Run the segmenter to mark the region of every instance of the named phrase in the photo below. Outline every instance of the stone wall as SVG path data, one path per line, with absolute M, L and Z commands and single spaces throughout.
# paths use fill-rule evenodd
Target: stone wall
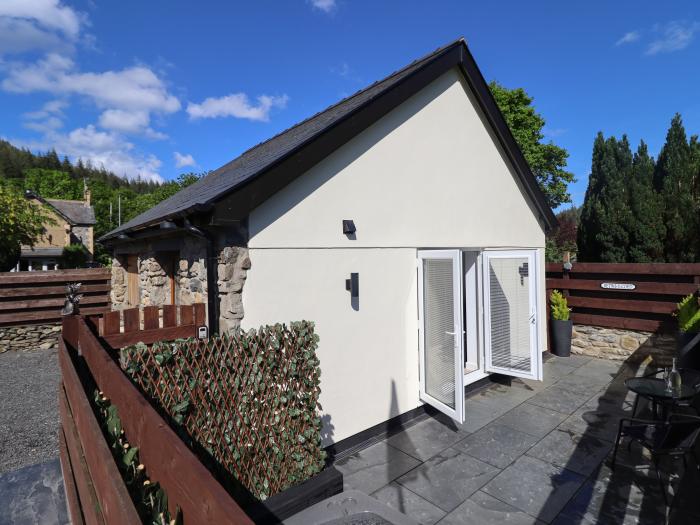
M 172 247 L 159 252 L 154 245 L 144 242 L 130 246 L 132 253 L 138 253 L 139 281 L 139 296 L 141 306 L 170 304 L 171 297 L 169 273 L 174 274 L 176 304 L 208 303 L 207 264 L 207 244 L 205 240 L 194 236 L 182 236 L 177 245 L 178 251 L 174 252 Z M 242 293 L 247 271 L 250 267 L 250 261 L 245 242 L 247 235 L 244 225 L 222 228 L 218 233 L 215 240 L 217 285 L 219 289 L 219 313 L 220 331 L 224 332 L 238 327 L 243 317 Z M 128 295 L 128 280 L 126 267 L 127 254 L 117 254 L 112 261 L 112 287 L 111 296 L 113 309 L 121 309 L 127 307 Z M 171 270 L 168 266 L 174 264 L 175 268 Z
M 41 324 L 39 325 L 32 325 L 5 327 L 0 327 L 0 353 L 10 350 L 28 351 L 31 350 L 46 350 L 58 347 L 58 340 L 61 330 L 61 324 Z
M 644 353 L 659 358 L 665 361 L 675 354 L 676 343 L 674 336 L 647 332 L 582 325 L 574 325 L 572 341 L 572 353 L 612 360 L 625 360 L 641 347 Z
M 220 304 L 219 319 L 220 329 L 222 333 L 239 327 L 244 314 L 242 298 L 243 288 L 248 270 L 251 266 L 247 247 L 227 246 L 219 252 L 217 269 Z

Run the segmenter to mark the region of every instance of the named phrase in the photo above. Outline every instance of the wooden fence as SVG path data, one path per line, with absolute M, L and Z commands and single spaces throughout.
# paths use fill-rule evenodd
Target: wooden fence
M 62 375 L 62 381 L 59 394 L 61 420 L 60 453 L 69 508 L 73 524 L 124 524 L 141 523 L 96 418 L 90 402 L 93 387 L 101 390 L 117 408 L 125 434 L 132 444 L 139 447 L 139 459 L 146 467 L 150 479 L 159 482 L 168 495 L 169 509 L 173 514 L 179 506 L 185 523 L 228 523 L 252 525 L 252 521 L 150 404 L 122 371 L 105 339 L 116 334 L 109 334 L 110 321 L 71 316 L 63 319 L 63 336 L 59 342 L 59 359 Z M 129 338 L 122 337 L 134 333 L 156 337 L 155 330 L 161 331 L 160 338 L 166 340 L 174 327 L 147 328 L 145 319 L 143 325 L 125 325 L 119 345 Z M 193 336 L 196 324 L 176 324 L 175 328 L 188 327 L 186 336 Z M 202 308 L 190 307 L 194 320 Z M 95 334 L 95 328 L 101 325 L 104 339 Z M 163 314 L 162 319 L 172 314 Z
M 700 289 L 700 263 L 574 263 L 572 269 L 567 272 L 560 263 L 547 263 L 546 268 L 547 298 L 553 289 L 558 289 L 566 295 L 572 311 L 571 319 L 577 324 L 655 332 L 674 330 L 676 324 L 673 315 L 681 298 Z
M 0 272 L 0 326 L 57 322 L 61 320 L 60 311 L 64 304 L 66 293 L 66 284 L 70 282 L 82 282 L 81 291 L 84 295 L 81 301 L 81 312 L 88 315 L 103 313 L 110 310 L 111 270 L 107 268 L 87 269 L 26 272 Z

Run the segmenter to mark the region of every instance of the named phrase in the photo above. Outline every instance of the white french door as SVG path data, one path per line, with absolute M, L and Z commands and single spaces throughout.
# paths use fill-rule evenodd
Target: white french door
M 537 250 L 514 250 L 512 251 L 483 251 L 485 343 L 485 364 L 486 371 L 524 378 L 541 379 L 542 357 L 538 344 L 537 277 Z
M 419 347 L 420 351 L 420 399 L 436 408 L 461 424 L 464 420 L 464 332 L 462 316 L 462 271 L 461 252 L 457 250 L 427 250 L 418 252 Z

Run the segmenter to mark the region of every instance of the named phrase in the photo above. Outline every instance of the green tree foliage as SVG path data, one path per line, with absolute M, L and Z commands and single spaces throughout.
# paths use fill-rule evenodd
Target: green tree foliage
M 91 202 L 95 210 L 96 222 L 94 234 L 98 238 L 119 225 L 119 205 L 121 201 L 121 223 L 126 222 L 199 179 L 201 175 L 192 173 L 182 174 L 175 180 L 160 184 L 139 179 L 125 179 L 117 176 L 103 168 L 96 168 L 80 160 L 74 165 L 66 158 L 60 159 L 54 150 L 44 154 L 34 154 L 28 150 L 16 148 L 6 141 L 0 140 L 0 183 L 7 188 L 11 188 L 17 192 L 30 189 L 44 198 L 67 199 L 83 199 L 86 184 L 91 193 Z M 110 259 L 99 244 L 96 247 L 96 259 L 105 265 Z
M 613 137 L 606 139 L 599 132 L 594 142 L 591 173 L 582 210 L 577 240 L 579 260 L 589 261 L 612 262 L 627 261 L 630 243 L 630 230 L 633 219 L 629 203 L 628 181 L 632 172 L 632 155 L 626 135 L 619 141 Z
M 84 268 L 87 266 L 89 255 L 87 248 L 82 244 L 78 243 L 74 243 L 64 247 L 62 254 L 62 267 L 67 269 Z
M 647 145 L 642 140 L 630 164 L 629 146 L 625 137 L 620 142 L 613 137 L 606 139 L 599 133 L 594 142 L 592 168 L 578 232 L 579 259 L 586 261 L 621 262 L 700 262 L 700 153 L 700 144 L 696 135 L 688 140 L 680 114 L 673 117 L 663 146 L 656 161 L 649 155 Z
M 546 243 L 546 258 L 547 262 L 554 262 L 561 263 L 567 251 L 573 257 L 577 252 L 577 231 L 581 208 L 573 206 L 569 208 L 561 211 L 556 214 L 558 225 L 555 229 L 547 234 Z
M 628 256 L 628 262 L 664 262 L 664 241 L 666 234 L 666 228 L 664 223 L 662 202 L 660 197 L 653 187 L 654 161 L 649 155 L 646 144 L 642 140 L 633 160 L 631 177 L 629 181 L 629 203 L 631 212 L 634 219 L 630 226 L 630 242 Z
M 0 184 L 0 271 L 8 271 L 15 266 L 20 254 L 21 245 L 33 246 L 40 237 L 44 231 L 44 226 L 51 220 L 40 207 L 32 205 L 20 192 L 6 184 Z
M 550 142 L 545 144 L 543 130 L 545 123 L 544 118 L 536 112 L 532 104 L 533 100 L 522 88 L 514 89 L 508 89 L 495 82 L 490 82 L 489 87 L 497 104 L 547 199 L 550 206 L 556 208 L 562 204 L 571 202 L 571 197 L 567 190 L 568 184 L 575 181 L 573 173 L 566 171 L 568 152 L 564 149 Z
M 665 257 L 668 262 L 692 262 L 699 258 L 697 237 L 700 226 L 698 219 L 698 202 L 696 198 L 696 190 L 697 166 L 693 165 L 693 155 L 697 139 L 693 140 L 693 148 L 686 138 L 686 134 L 680 114 L 676 114 L 673 118 L 666 137 L 666 141 L 659 155 L 653 175 L 654 187 L 660 194 L 663 207 L 663 216 L 666 226 L 665 247 Z

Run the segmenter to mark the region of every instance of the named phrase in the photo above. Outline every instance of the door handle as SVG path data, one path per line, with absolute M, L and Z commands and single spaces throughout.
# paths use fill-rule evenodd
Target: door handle
M 455 332 L 446 331 L 445 334 L 450 335 L 457 335 L 458 332 L 455 331 Z M 466 332 L 467 331 L 462 331 L 462 334 L 465 334 Z

